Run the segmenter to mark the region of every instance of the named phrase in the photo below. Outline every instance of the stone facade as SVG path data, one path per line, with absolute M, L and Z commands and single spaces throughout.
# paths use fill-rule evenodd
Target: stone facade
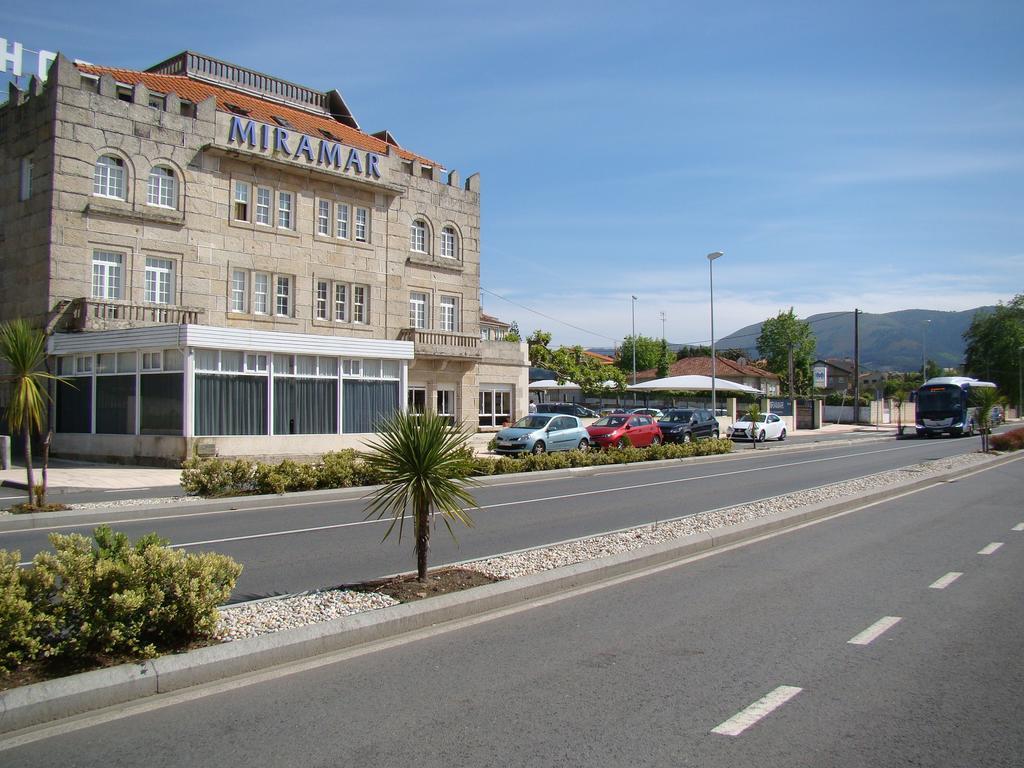
M 351 130 L 355 123 L 337 93 L 323 94 L 266 77 L 268 94 L 252 93 L 253 72 L 185 53 L 181 63 L 199 61 L 249 78 L 235 88 L 229 80 L 203 78 L 190 71 L 174 76 L 78 65 L 58 56 L 45 85 L 34 81 L 30 93 L 14 92 L 0 111 L 0 212 L 0 320 L 23 316 L 52 332 L 50 350 L 57 355 L 92 353 L 98 357 L 109 349 L 142 351 L 146 330 L 165 325 L 226 330 L 218 348 L 281 356 L 290 345 L 279 334 L 293 334 L 296 352 L 318 349 L 340 361 L 356 355 L 398 360 L 409 403 L 445 410 L 465 424 L 477 426 L 480 382 L 511 388 L 514 416 L 526 412 L 528 362 L 525 344 L 480 340 L 480 180 L 477 174 L 460 183 L 460 175 L 398 146 L 393 139 Z M 179 459 L 196 446 L 192 401 L 188 402 L 180 439 L 100 435 L 94 422 L 88 433 L 56 434 L 54 453 L 90 454 L 89 445 L 102 446 L 101 454 Z M 292 454 L 333 447 L 342 436 L 340 425 L 335 434 L 241 436 L 204 435 L 214 452 L 237 454 Z M 340 116 L 280 94 L 285 86 L 342 107 Z M 181 344 L 187 400 L 193 391 L 197 349 Z M 108 186 L 101 162 L 121 171 L 123 187 Z M 32 179 L 29 194 L 22 200 L 26 162 Z M 272 122 L 251 111 L 273 111 Z

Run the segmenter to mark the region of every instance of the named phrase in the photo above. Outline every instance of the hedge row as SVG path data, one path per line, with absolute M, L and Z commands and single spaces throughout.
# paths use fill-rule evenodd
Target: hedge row
M 1006 451 L 1020 450 L 1024 448 L 1024 428 L 1018 428 L 1008 432 L 990 436 L 990 446 L 993 450 Z
M 210 497 L 230 495 L 264 494 L 373 485 L 381 483 L 383 479 L 364 462 L 356 451 L 349 449 L 325 454 L 319 462 L 306 464 L 288 460 L 275 464 L 268 464 L 242 459 L 209 459 L 191 458 L 183 464 L 181 485 L 187 493 Z M 466 476 L 498 475 L 554 469 L 628 463 L 727 453 L 734 447 L 727 438 L 638 448 L 616 448 L 603 451 L 572 451 L 499 458 L 475 456 L 467 449 L 461 475 Z
M 229 557 L 212 553 L 190 554 L 167 547 L 168 542 L 150 533 L 131 545 L 126 535 L 102 526 L 95 529 L 93 539 L 78 534 L 49 536 L 54 552 L 42 552 L 33 557 L 32 568 L 19 568 L 20 553 L 0 550 L 0 673 L 6 673 L 27 662 L 41 662 L 58 667 L 83 669 L 107 660 L 150 658 L 212 636 L 218 621 L 217 606 L 228 600 L 242 567 Z

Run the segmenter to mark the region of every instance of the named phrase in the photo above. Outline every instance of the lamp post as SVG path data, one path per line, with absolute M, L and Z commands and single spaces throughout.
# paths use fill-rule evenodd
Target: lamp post
M 926 320 L 922 332 L 922 385 L 927 379 L 926 356 L 926 333 L 931 320 Z
M 1017 413 L 1017 419 L 1022 418 L 1022 401 L 1024 401 L 1024 345 L 1018 348 L 1019 357 L 1018 366 L 1018 390 Z
M 709 262 L 710 307 L 711 325 L 711 346 L 712 380 L 712 416 L 717 419 L 716 380 L 716 360 L 715 343 L 714 320 L 713 285 L 713 262 L 725 254 L 720 251 L 716 251 L 706 255 Z
M 635 321 L 635 303 L 637 298 L 634 294 L 631 298 L 632 339 L 632 384 L 636 386 L 636 344 Z M 636 402 L 636 393 L 634 389 L 634 405 Z

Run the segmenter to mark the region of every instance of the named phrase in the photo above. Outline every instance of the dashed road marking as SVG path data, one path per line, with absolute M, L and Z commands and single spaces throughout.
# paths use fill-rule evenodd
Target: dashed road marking
M 950 572 L 930 585 L 930 589 L 944 589 L 958 579 L 964 573 L 960 572 Z
M 1015 526 L 1014 526 L 1012 530 L 1015 531 L 1024 531 L 1024 523 L 1020 523 Z
M 879 620 L 869 627 L 849 640 L 847 644 L 862 645 L 868 645 L 893 626 L 901 621 L 901 617 L 886 616 Z
M 988 555 L 992 554 L 1004 545 L 1002 542 L 993 542 L 988 545 L 981 550 L 979 550 L 977 554 L 982 555 Z
M 710 732 L 721 735 L 737 736 L 750 727 L 787 702 L 803 690 L 799 687 L 787 686 L 780 686 L 773 691 L 716 727 Z

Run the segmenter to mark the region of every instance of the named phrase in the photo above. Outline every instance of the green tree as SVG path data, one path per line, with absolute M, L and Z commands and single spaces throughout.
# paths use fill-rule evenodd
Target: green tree
M 812 366 L 815 355 L 816 339 L 808 322 L 796 318 L 792 306 L 788 312 L 781 312 L 775 317 L 764 321 L 756 343 L 760 355 L 767 360 L 767 369 L 781 376 L 781 392 L 789 392 L 789 349 L 793 350 L 794 392 L 801 394 L 809 393 L 813 383 Z
M 884 396 L 892 401 L 896 411 L 897 426 L 899 435 L 903 435 L 904 431 L 904 426 L 902 422 L 902 411 L 904 403 L 908 400 L 911 391 L 916 388 L 907 379 L 905 375 L 901 376 L 894 376 L 885 381 Z
M 943 376 L 944 372 L 941 366 L 938 365 L 934 360 L 928 359 L 925 365 L 925 372 L 926 380 L 937 377 Z
M 658 378 L 664 378 L 668 376 L 669 368 L 671 362 L 667 343 L 664 339 L 661 342 L 661 347 L 659 360 L 657 366 L 657 370 L 656 374 Z
M 45 353 L 45 336 L 43 332 L 33 328 L 24 320 L 17 319 L 0 325 L 0 360 L 6 365 L 7 371 L 2 379 L 7 383 L 10 395 L 7 410 L 7 420 L 12 436 L 20 431 L 24 444 L 28 497 L 28 505 L 36 504 L 40 506 L 45 504 L 45 472 L 42 487 L 36 492 L 32 460 L 31 439 L 33 433 L 41 434 L 46 419 L 49 396 L 46 381 L 60 379 L 44 371 Z
M 963 338 L 966 344 L 964 369 L 967 375 L 994 382 L 1020 406 L 1022 401 L 1020 386 L 1021 348 L 1024 344 L 1024 294 L 1018 294 L 1007 304 L 999 303 L 992 312 L 977 312 Z
M 626 377 L 617 367 L 603 364 L 585 352 L 581 346 L 563 347 L 554 350 L 550 349 L 551 334 L 537 329 L 527 340 L 529 347 L 531 365 L 553 371 L 557 380 L 561 383 L 570 381 L 580 386 L 585 394 L 596 394 L 610 389 L 622 391 L 626 385 Z M 613 383 L 609 387 L 605 386 L 609 381 Z
M 517 322 L 513 321 L 511 324 L 509 329 L 504 338 L 505 341 L 516 342 L 521 342 L 521 334 Z
M 657 368 L 662 356 L 662 341 L 646 336 L 639 335 L 635 337 L 629 335 L 624 339 L 619 351 L 616 361 L 616 366 L 625 373 L 633 373 L 633 354 L 634 342 L 636 349 L 636 371 L 640 371 Z
M 1001 400 L 997 389 L 990 387 L 979 387 L 971 389 L 971 405 L 977 409 L 974 418 L 974 422 L 978 426 L 981 436 L 983 452 L 990 452 L 989 443 L 992 424 L 992 410 Z
M 473 521 L 464 506 L 475 507 L 477 502 L 465 486 L 471 483 L 472 454 L 467 445 L 470 433 L 450 424 L 449 419 L 432 412 L 413 414 L 399 411 L 382 424 L 376 442 L 370 442 L 371 452 L 364 457 L 366 464 L 383 478 L 382 486 L 371 495 L 366 518 L 382 519 L 388 515 L 392 518 L 382 540 L 386 540 L 397 527 L 401 541 L 406 512 L 411 508 L 415 541 L 418 581 L 426 582 L 430 531 L 435 514 L 440 514 L 450 534 L 455 537 L 450 521 L 458 521 L 472 527 Z
M 699 345 L 697 346 L 685 346 L 676 351 L 676 360 L 692 357 L 711 357 L 711 347 Z M 750 353 L 745 350 L 738 348 L 725 348 L 727 349 L 716 348 L 715 353 L 718 358 L 722 359 L 737 360 L 750 357 Z

